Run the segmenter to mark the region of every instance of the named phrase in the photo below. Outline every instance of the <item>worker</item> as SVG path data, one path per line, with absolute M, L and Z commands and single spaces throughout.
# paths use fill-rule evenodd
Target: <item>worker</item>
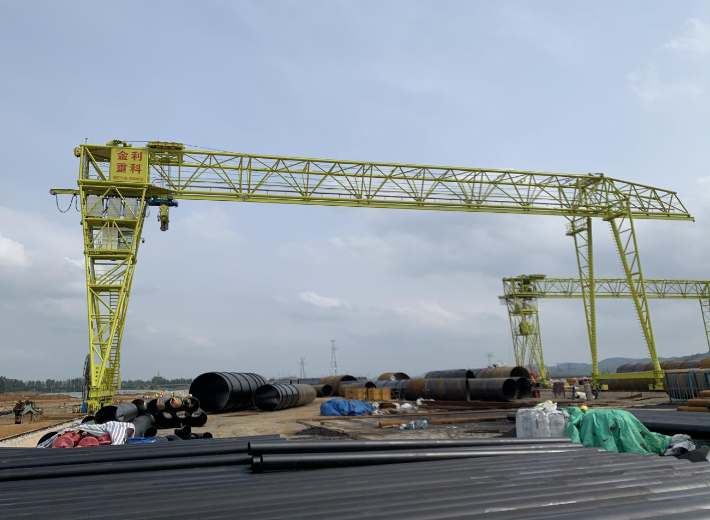
M 169 208 L 167 204 L 161 204 L 159 207 L 159 212 L 158 219 L 160 223 L 160 231 L 167 231 L 169 227 Z

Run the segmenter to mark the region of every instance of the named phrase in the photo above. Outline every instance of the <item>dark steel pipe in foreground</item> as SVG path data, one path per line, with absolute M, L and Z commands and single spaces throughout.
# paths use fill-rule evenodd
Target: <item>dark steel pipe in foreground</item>
M 411 378 L 405 373 L 401 372 L 389 372 L 381 374 L 377 379 L 380 381 L 397 380 L 406 380 Z
M 222 413 L 246 409 L 252 406 L 254 393 L 258 387 L 268 383 L 263 376 L 252 373 L 218 372 L 203 373 L 195 379 L 190 386 L 189 393 L 198 399 L 203 410 L 208 413 Z
M 174 430 L 174 434 L 182 439 L 187 440 L 191 438 L 192 430 L 191 432 L 191 428 L 188 424 Z
M 455 439 L 434 439 L 372 440 L 294 441 L 254 441 L 249 443 L 248 454 L 253 455 L 291 453 L 309 453 L 394 450 L 411 449 L 450 448 L 475 447 L 490 446 L 496 447 L 505 446 L 544 445 L 557 444 L 572 444 L 571 438 L 531 438 L 527 439 L 507 438 Z
M 312 386 L 306 385 L 278 384 L 276 383 L 263 385 L 257 389 L 254 395 L 254 406 L 261 411 L 273 411 L 306 405 L 312 402 L 316 397 L 316 391 Z
M 200 402 L 196 397 L 192 396 L 187 397 L 183 398 L 183 410 L 191 414 L 196 411 L 200 408 Z
M 318 384 L 326 384 L 332 387 L 334 396 L 344 396 L 340 388 L 341 382 L 348 381 L 357 381 L 357 379 L 350 375 L 339 375 L 337 376 L 330 376 L 324 377 L 319 380 Z
M 531 454 L 531 450 L 504 450 L 447 449 L 443 450 L 418 450 L 414 451 L 342 453 L 271 454 L 252 456 L 252 469 L 256 474 L 264 471 L 283 470 L 313 469 L 388 464 L 487 457 L 504 456 L 522 456 Z M 534 454 L 549 454 L 569 452 L 580 448 L 565 447 L 534 450 Z
M 438 370 L 427 372 L 424 377 L 426 379 L 450 378 L 454 378 L 456 379 L 461 378 L 470 379 L 475 377 L 474 373 L 469 369 L 449 369 L 447 370 Z
M 310 386 L 312 386 L 316 392 L 317 397 L 331 397 L 333 394 L 333 389 L 331 385 L 325 384 L 315 384 Z
M 467 381 L 469 394 L 471 400 L 502 401 L 509 401 L 515 399 L 518 395 L 520 390 L 518 382 L 512 378 L 497 378 L 493 379 L 471 379 Z M 529 384 L 528 386 L 528 394 L 529 392 Z
M 138 409 L 135 404 L 131 403 L 119 403 L 121 404 L 106 406 L 100 409 L 95 415 L 95 420 L 96 424 L 102 424 L 111 421 L 126 422 L 130 422 L 138 416 Z
M 151 436 L 146 434 L 147 430 L 155 425 L 155 420 L 153 416 L 149 414 L 145 414 L 137 417 L 131 421 L 134 426 L 134 437 L 140 437 Z
M 138 413 L 139 416 L 143 415 L 147 413 L 147 401 L 139 398 L 132 401 L 132 405 L 133 404 L 137 407 Z
M 179 422 L 173 413 L 165 410 L 162 410 L 156 413 L 155 420 L 155 424 L 158 429 L 167 429 L 176 427 L 180 425 Z
M 207 421 L 207 416 L 202 410 L 198 409 L 198 410 L 190 414 L 187 419 L 187 423 L 192 427 L 200 427 L 205 425 Z
M 476 379 L 487 378 L 511 378 L 521 377 L 526 379 L 530 379 L 530 373 L 526 368 L 518 366 L 513 367 L 509 367 L 496 367 L 477 369 L 473 371 Z

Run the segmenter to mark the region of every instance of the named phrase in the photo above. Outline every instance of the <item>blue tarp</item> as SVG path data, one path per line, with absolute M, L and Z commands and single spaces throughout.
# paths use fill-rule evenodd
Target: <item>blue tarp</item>
M 370 404 L 357 400 L 353 399 L 349 400 L 333 399 L 326 402 L 321 405 L 320 414 L 322 416 L 353 416 L 372 415 L 373 408 Z

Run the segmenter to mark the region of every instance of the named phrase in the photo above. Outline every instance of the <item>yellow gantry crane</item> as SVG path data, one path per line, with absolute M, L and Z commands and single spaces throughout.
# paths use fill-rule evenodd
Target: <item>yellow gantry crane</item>
M 650 352 L 655 359 L 655 348 L 634 226 L 634 219 L 694 220 L 674 192 L 594 174 L 578 175 L 535 172 L 269 156 L 185 148 L 181 143 L 151 142 L 139 147 L 122 141 L 112 141 L 104 145 L 83 144 L 74 150 L 80 164 L 77 190 L 51 190 L 52 195 L 67 194 L 78 196 L 81 207 L 86 265 L 89 341 L 89 388 L 87 401 L 90 411 L 110 403 L 120 384 L 120 349 L 133 275 L 148 205 L 158 206 L 161 229 L 168 230 L 169 210 L 179 199 L 426 210 L 562 216 L 568 220 L 568 234 L 574 237 L 587 319 L 594 320 L 594 283 L 592 233 L 592 219 L 597 218 L 609 222 Z M 653 377 L 662 378 L 661 368 L 655 363 Z
M 509 313 L 516 363 L 522 366 L 537 365 L 545 378 L 544 361 L 540 331 L 538 307 L 538 300 L 542 298 L 553 299 L 584 298 L 583 280 L 575 278 L 558 278 L 548 277 L 542 274 L 531 274 L 502 279 L 504 294 L 498 298 L 505 301 Z M 695 300 L 699 302 L 707 343 L 710 351 L 710 280 L 645 279 L 643 288 L 647 299 L 682 299 Z M 619 278 L 595 278 L 594 283 L 594 297 L 605 299 L 633 299 L 633 290 L 627 279 Z M 591 344 L 591 339 L 596 337 L 596 318 L 592 313 L 592 321 L 587 323 L 591 328 L 588 332 L 592 356 L 593 374 L 599 374 L 596 343 Z M 604 374 L 603 379 L 649 378 L 648 373 L 644 372 L 644 376 L 639 376 L 635 373 L 617 374 Z M 659 362 L 655 351 L 649 348 L 654 366 Z M 657 382 L 652 389 L 663 389 L 662 385 Z

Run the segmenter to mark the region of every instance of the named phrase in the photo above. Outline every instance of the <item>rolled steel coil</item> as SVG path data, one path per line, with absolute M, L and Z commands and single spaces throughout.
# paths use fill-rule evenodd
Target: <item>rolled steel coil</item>
M 311 386 L 315 389 L 317 397 L 331 397 L 333 394 L 333 390 L 332 386 L 325 384 L 315 384 Z
M 466 378 L 439 378 L 437 379 L 412 379 L 408 380 L 404 391 L 406 400 L 415 400 L 419 398 L 452 401 L 469 401 L 469 393 Z
M 210 372 L 199 375 L 192 383 L 188 392 L 199 400 L 202 410 L 208 413 L 222 413 L 246 409 L 252 406 L 254 393 L 260 386 L 267 384 L 266 379 L 260 375 L 252 373 Z
M 396 380 L 406 380 L 411 378 L 405 373 L 401 372 L 388 372 L 380 375 L 378 378 L 379 381 Z
M 121 404 L 106 406 L 100 409 L 95 415 L 95 420 L 96 424 L 100 424 L 111 421 L 124 422 L 130 422 L 138 416 L 138 409 L 135 404 L 131 403 L 119 403 Z
M 447 379 L 452 378 L 457 379 L 464 378 L 468 379 L 476 377 L 473 371 L 469 369 L 449 369 L 447 370 L 438 370 L 427 372 L 424 377 L 424 379 L 434 379 L 445 378 Z
M 530 379 L 530 374 L 526 368 L 518 366 L 513 367 L 509 367 L 496 367 L 477 369 L 473 371 L 477 379 L 494 378 L 515 378 L 520 377 Z
M 471 400 L 499 401 L 509 401 L 517 398 L 520 394 L 519 380 L 528 381 L 524 378 L 484 378 L 482 379 L 472 379 L 468 380 L 468 386 L 469 396 Z M 528 395 L 529 393 L 529 382 L 528 384 Z
M 305 405 L 311 403 L 316 397 L 316 391 L 312 386 L 308 385 L 276 384 L 266 384 L 258 388 L 254 394 L 254 404 L 260 411 L 275 411 Z
M 346 381 L 357 381 L 357 379 L 350 375 L 340 375 L 336 376 L 329 376 L 321 378 L 318 382 L 318 384 L 327 384 L 332 387 L 334 396 L 345 396 L 341 393 L 340 386 L 341 382 Z

